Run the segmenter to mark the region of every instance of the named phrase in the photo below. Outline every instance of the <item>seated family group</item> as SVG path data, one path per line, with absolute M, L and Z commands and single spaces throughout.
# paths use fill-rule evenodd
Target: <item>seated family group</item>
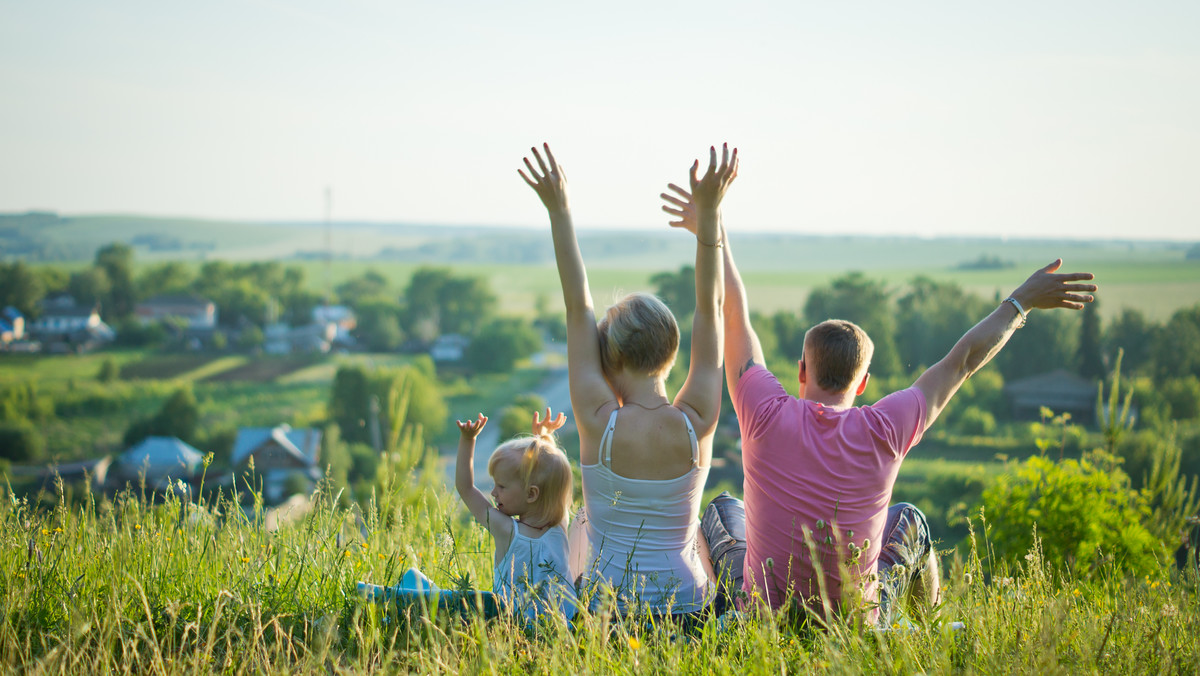
M 530 619 L 546 612 L 571 618 L 584 595 L 594 610 L 615 606 L 616 612 L 699 618 L 731 608 L 788 610 L 828 621 L 832 613 L 860 609 L 875 622 L 903 589 L 919 608 L 937 604 L 939 595 L 938 563 L 924 515 L 913 504 L 890 504 L 899 466 L 966 379 L 995 356 L 1032 309 L 1082 308 L 1096 288 L 1089 273 L 1058 274 L 1060 259 L 1035 272 L 908 387 L 866 406 L 853 405 L 867 387 L 873 344 L 864 331 L 851 322 L 831 318 L 812 327 L 805 336 L 797 396 L 792 396 L 767 368 L 720 213 L 721 200 L 738 173 L 738 150 L 710 148 L 707 170 L 693 162 L 688 190 L 670 183 L 664 208 L 696 241 L 695 274 L 696 299 L 687 376 L 673 400 L 667 395 L 666 378 L 675 361 L 681 335 L 670 309 L 654 295 L 634 292 L 608 309 L 598 323 L 569 208 L 565 175 L 548 146 L 533 150 L 520 174 L 547 208 L 566 311 L 570 399 L 579 438 L 583 507 L 573 519 L 568 518 L 572 489 L 571 465 L 552 437 L 565 418 L 534 414 L 532 435 L 502 443 L 487 466 L 495 484 L 490 497 L 477 488 L 473 471 L 474 440 L 488 420 L 483 416 L 462 422 L 455 485 L 472 514 L 496 539 L 494 591 L 516 613 Z M 728 385 L 740 430 L 744 477 L 744 502 L 722 493 L 698 519 L 721 407 L 722 376 Z

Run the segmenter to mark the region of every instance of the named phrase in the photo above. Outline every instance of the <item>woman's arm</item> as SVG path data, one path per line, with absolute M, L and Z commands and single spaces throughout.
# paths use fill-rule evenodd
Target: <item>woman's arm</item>
M 531 149 L 538 166 L 536 170 L 528 158 L 523 159 L 529 174 L 519 169 L 519 174 L 538 195 L 549 213 L 556 260 L 566 309 L 569 384 L 572 405 L 582 436 L 590 432 L 598 433 L 603 426 L 600 410 L 606 403 L 615 402 L 615 397 L 603 375 L 596 322 L 586 272 L 574 231 L 568 203 L 565 174 L 548 147 L 544 143 L 545 161 L 536 147 Z
M 691 195 L 696 207 L 696 309 L 693 321 L 689 373 L 676 398 L 676 404 L 690 408 L 697 418 L 700 437 L 709 436 L 715 428 L 719 415 L 721 396 L 723 341 L 724 266 L 721 257 L 723 242 L 720 226 L 719 207 L 726 191 L 737 175 L 738 157 L 736 148 L 732 154 L 724 144 L 719 167 L 715 147 L 710 148 L 710 161 L 707 173 L 698 178 L 699 161 L 694 162 L 690 173 Z

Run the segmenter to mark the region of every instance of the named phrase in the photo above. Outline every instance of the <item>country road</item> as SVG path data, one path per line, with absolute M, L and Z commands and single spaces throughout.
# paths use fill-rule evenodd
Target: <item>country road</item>
M 560 438 L 574 434 L 575 427 L 570 402 L 567 369 L 564 365 L 549 370 L 545 378 L 533 392 L 545 400 L 555 414 L 561 411 L 567 415 L 567 425 L 557 433 Z M 486 493 L 491 490 L 493 483 L 487 471 L 488 460 L 492 452 L 501 441 L 499 437 L 499 411 L 485 412 L 492 418 L 476 440 L 475 465 L 475 473 L 476 485 Z M 445 464 L 449 487 L 453 486 L 456 446 L 441 449 L 441 461 Z

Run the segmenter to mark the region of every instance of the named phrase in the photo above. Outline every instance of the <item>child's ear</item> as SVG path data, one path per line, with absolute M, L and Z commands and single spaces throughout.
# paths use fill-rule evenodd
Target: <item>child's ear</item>
M 536 503 L 540 495 L 540 487 L 536 485 L 529 485 L 527 492 L 527 502 L 531 504 Z

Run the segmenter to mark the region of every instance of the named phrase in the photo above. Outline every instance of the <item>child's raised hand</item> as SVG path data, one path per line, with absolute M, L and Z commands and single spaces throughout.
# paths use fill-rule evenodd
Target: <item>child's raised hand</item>
M 552 419 L 551 412 L 551 408 L 547 406 L 544 419 L 542 419 L 538 411 L 533 412 L 532 431 L 535 436 L 552 436 L 555 431 L 563 427 L 566 421 L 564 413 L 560 412 L 557 417 Z
M 456 421 L 462 437 L 472 439 L 476 438 L 489 420 L 481 412 L 476 420 Z
M 532 152 L 540 170 L 535 169 L 528 157 L 522 159 L 528 171 L 528 176 L 524 170 L 517 171 L 528 185 L 535 190 L 547 210 L 551 212 L 568 210 L 568 203 L 565 174 L 562 167 L 557 164 L 556 160 L 547 144 L 542 144 L 546 155 L 545 161 L 536 147 L 531 148 Z

